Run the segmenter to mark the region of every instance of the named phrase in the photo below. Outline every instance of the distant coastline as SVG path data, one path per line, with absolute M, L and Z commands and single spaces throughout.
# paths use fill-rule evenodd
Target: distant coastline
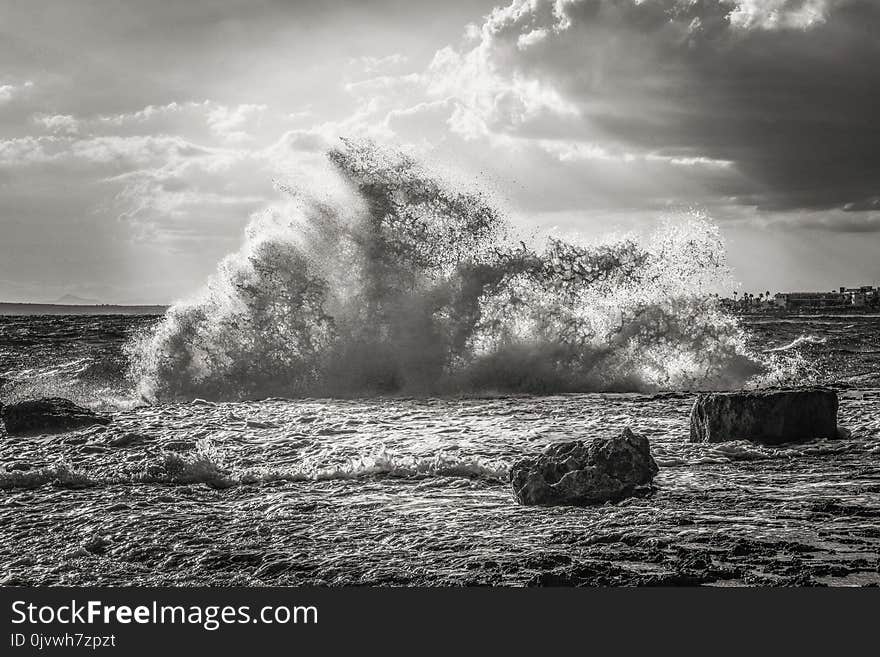
M 162 305 L 125 305 L 103 304 L 56 304 L 0 302 L 0 316 L 51 315 L 161 315 L 167 310 L 168 306 Z
M 782 308 L 757 308 L 753 309 L 731 308 L 724 308 L 728 313 L 738 316 L 796 317 L 803 316 L 831 315 L 850 316 L 876 316 L 880 311 L 879 307 L 803 307 L 789 310 Z
M 0 316 L 72 315 L 163 315 L 169 306 L 163 305 L 78 304 L 38 303 L 24 303 L 0 302 Z M 854 306 L 803 307 L 789 309 L 767 305 L 748 308 L 740 306 L 723 305 L 724 309 L 731 314 L 741 316 L 788 316 L 829 314 L 830 315 L 872 315 L 880 312 L 880 306 Z

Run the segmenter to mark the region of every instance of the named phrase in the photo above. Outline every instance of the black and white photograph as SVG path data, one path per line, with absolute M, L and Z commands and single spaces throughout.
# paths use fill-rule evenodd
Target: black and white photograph
M 17 595 L 52 587 L 438 588 L 860 588 L 880 586 L 880 7 L 876 0 L 301 0 L 0 0 L 0 586 Z

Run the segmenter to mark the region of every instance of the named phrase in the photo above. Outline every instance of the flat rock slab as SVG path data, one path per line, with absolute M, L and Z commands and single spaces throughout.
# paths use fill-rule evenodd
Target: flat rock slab
M 81 407 L 66 399 L 60 398 L 44 398 L 32 400 L 26 400 L 4 405 L 0 412 L 7 434 L 12 435 L 58 433 L 98 424 L 105 425 L 111 423 L 111 418 L 99 415 L 88 409 Z
M 749 391 L 702 394 L 696 400 L 690 414 L 690 441 L 695 442 L 721 442 L 737 440 L 745 440 L 770 445 L 792 442 L 802 442 L 818 438 L 838 438 L 837 418 L 838 398 L 836 391 L 823 388 L 804 388 L 791 390 Z
M 635 434 L 627 427 L 619 436 L 599 437 L 589 441 L 579 440 L 552 444 L 541 455 L 519 459 L 511 468 L 510 481 L 517 500 L 523 505 L 571 505 L 582 506 L 619 500 L 636 494 L 650 485 L 659 468 L 651 455 L 648 439 L 644 436 Z

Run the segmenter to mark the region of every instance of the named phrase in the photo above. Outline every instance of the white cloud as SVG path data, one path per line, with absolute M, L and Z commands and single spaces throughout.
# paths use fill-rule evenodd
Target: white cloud
M 367 73 L 375 73 L 379 71 L 400 66 L 408 62 L 408 57 L 400 53 L 394 53 L 383 57 L 365 56 L 350 59 L 350 63 L 360 68 Z
M 548 33 L 547 28 L 539 28 L 526 33 L 520 34 L 517 39 L 517 46 L 520 50 L 524 50 L 547 39 Z
M 210 105 L 209 101 L 201 102 L 187 102 L 183 103 L 173 102 L 163 105 L 149 105 L 141 109 L 131 112 L 126 112 L 115 114 L 98 116 L 98 121 L 111 125 L 118 126 L 129 124 L 145 124 L 163 117 L 170 117 L 177 116 L 188 110 L 202 111 Z
M 241 104 L 235 107 L 217 106 L 208 113 L 207 122 L 211 130 L 217 135 L 229 141 L 244 141 L 253 137 L 245 128 L 252 128 L 258 123 L 262 115 L 267 109 L 267 105 L 255 104 Z
M 416 87 L 422 83 L 422 76 L 418 74 L 410 74 L 394 76 L 388 75 L 375 77 L 348 83 L 343 86 L 346 91 L 355 95 L 375 97 L 379 95 Z
M 476 41 L 480 38 L 480 27 L 475 23 L 466 23 L 464 30 L 464 39 L 471 42 Z
M 277 169 L 282 170 L 286 169 L 294 162 L 298 160 L 300 153 L 318 153 L 323 154 L 332 142 L 332 136 L 318 129 L 299 129 L 285 132 L 279 139 L 261 152 L 261 156 L 274 165 Z
M 38 115 L 34 117 L 34 122 L 51 132 L 65 134 L 76 134 L 79 130 L 79 121 L 72 115 L 59 115 Z
M 733 26 L 743 29 L 760 29 L 767 30 L 790 29 L 807 29 L 825 22 L 830 6 L 829 0 L 736 0 L 736 4 L 729 14 L 729 20 Z
M 52 137 L 23 136 L 10 139 L 0 140 L 0 166 L 20 166 L 50 160 L 52 156 L 50 150 L 56 139 Z
M 510 132 L 546 114 L 557 116 L 570 116 L 579 114 L 577 107 L 568 101 L 552 86 L 537 78 L 530 78 L 514 71 L 510 75 L 500 71 L 487 56 L 487 42 L 462 55 L 448 46 L 436 53 L 429 67 L 427 79 L 427 91 L 430 96 L 454 99 L 459 103 L 450 121 L 450 127 L 467 139 L 475 139 L 493 132 Z
M 420 126 L 424 131 L 443 123 L 449 119 L 451 112 L 455 105 L 453 101 L 446 99 L 432 101 L 424 101 L 408 107 L 392 109 L 385 117 L 385 124 L 396 133 L 400 133 L 401 125 L 406 124 Z
M 21 94 L 25 90 L 31 89 L 34 85 L 32 81 L 26 81 L 20 85 L 12 84 L 0 84 L 0 104 L 11 101 L 15 97 Z
M 200 146 L 181 137 L 165 135 L 146 135 L 144 136 L 102 136 L 71 141 L 66 151 L 59 153 L 58 157 L 65 156 L 100 164 L 113 164 L 120 167 L 131 167 L 142 166 L 159 161 L 179 160 L 189 158 L 210 158 L 212 154 L 223 152 Z

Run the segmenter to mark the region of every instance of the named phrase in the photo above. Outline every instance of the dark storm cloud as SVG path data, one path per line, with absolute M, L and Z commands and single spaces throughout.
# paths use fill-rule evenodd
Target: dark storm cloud
M 614 143 L 659 154 L 692 156 L 732 162 L 738 175 L 708 181 L 715 193 L 768 210 L 839 208 L 870 211 L 880 186 L 880 4 L 872 0 L 721 0 L 565 0 L 516 3 L 492 16 L 483 27 L 480 45 L 472 52 L 495 76 L 512 80 L 527 78 L 548 83 L 579 110 L 580 118 L 558 121 L 556 137 Z M 503 117 L 494 117 L 500 130 L 547 132 L 548 121 L 505 126 Z
M 768 187 L 760 204 L 772 208 L 841 206 L 880 191 L 880 131 L 876 120 L 880 109 L 880 3 L 863 1 L 841 4 L 830 11 L 824 22 L 809 29 L 751 30 L 743 34 L 709 35 L 687 54 L 694 75 L 686 88 L 687 97 L 696 98 L 697 110 L 688 116 L 692 141 L 719 157 L 738 161 L 743 172 Z

